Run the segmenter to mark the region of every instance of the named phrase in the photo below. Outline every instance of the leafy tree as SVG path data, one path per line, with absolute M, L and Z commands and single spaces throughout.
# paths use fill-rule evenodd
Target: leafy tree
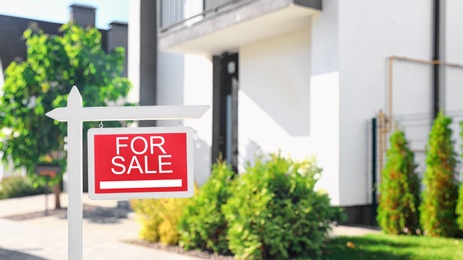
M 430 236 L 435 236 L 450 237 L 454 236 L 457 230 L 455 209 L 458 193 L 458 183 L 456 179 L 456 154 L 454 150 L 454 141 L 451 139 L 452 131 L 449 126 L 452 122 L 451 118 L 445 116 L 441 111 L 434 122 L 429 137 L 426 154 L 426 170 L 424 176 L 424 182 L 425 188 L 422 194 L 422 203 L 420 207 L 420 223 L 426 234 Z
M 77 86 L 83 98 L 83 106 L 102 106 L 114 104 L 125 105 L 123 98 L 127 96 L 130 86 L 129 81 L 125 78 L 121 77 L 125 53 L 123 48 L 117 48 L 107 54 L 102 48 L 101 33 L 95 28 L 83 28 L 70 23 L 63 25 L 60 29 L 62 35 L 48 35 L 35 25 L 30 26 L 23 34 L 27 47 L 27 60 L 20 62 L 12 62 L 5 71 L 5 81 L 0 99 L 0 106 L 2 110 L 0 114 L 0 151 L 3 151 L 3 161 L 11 160 L 15 168 L 25 168 L 29 176 L 34 176 L 34 170 L 37 164 L 51 164 L 61 166 L 61 173 L 65 171 L 66 162 L 64 152 L 66 125 L 48 118 L 43 114 L 58 107 L 66 106 L 67 96 L 73 85 Z M 55 185 L 55 194 L 59 194 L 59 183 L 61 179 L 61 174 L 50 180 L 50 184 Z M 84 129 L 96 126 L 96 122 L 84 125 Z M 56 207 L 59 208 L 59 196 L 57 196 Z M 117 125 L 116 121 L 110 125 Z
M 390 137 L 390 146 L 386 154 L 387 160 L 385 167 L 382 171 L 380 189 L 380 197 L 377 220 L 379 225 L 384 232 L 388 234 L 415 234 L 419 227 L 419 214 L 418 210 L 419 202 L 419 193 L 420 185 L 418 176 L 415 171 L 417 166 L 414 161 L 414 153 L 409 149 L 409 145 L 402 130 L 397 129 Z

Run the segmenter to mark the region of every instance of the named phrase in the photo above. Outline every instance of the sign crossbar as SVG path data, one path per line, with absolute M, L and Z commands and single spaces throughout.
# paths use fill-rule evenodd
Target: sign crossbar
M 137 107 L 133 106 L 117 107 L 81 107 L 79 115 L 75 115 L 83 121 L 92 121 L 133 120 L 166 120 L 189 119 L 196 119 L 201 117 L 209 108 L 209 106 L 202 105 L 194 106 L 141 106 Z M 49 117 L 61 122 L 68 121 L 70 111 L 68 107 L 64 108 L 58 108 L 51 111 L 46 114 Z

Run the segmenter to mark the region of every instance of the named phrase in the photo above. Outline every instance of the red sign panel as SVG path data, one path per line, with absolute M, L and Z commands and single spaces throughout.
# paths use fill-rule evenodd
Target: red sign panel
M 190 128 L 186 127 L 155 127 L 153 128 L 104 128 L 92 129 L 88 131 L 89 167 L 89 197 L 93 199 L 118 199 L 141 198 L 182 197 L 189 197 L 193 196 L 192 146 Z

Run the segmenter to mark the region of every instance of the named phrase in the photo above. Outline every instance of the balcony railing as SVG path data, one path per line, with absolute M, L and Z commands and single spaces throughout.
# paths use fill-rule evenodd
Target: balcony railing
M 191 26 L 195 23 L 206 18 L 210 18 L 250 3 L 257 0 L 160 0 L 160 28 L 161 32 L 164 32 Z

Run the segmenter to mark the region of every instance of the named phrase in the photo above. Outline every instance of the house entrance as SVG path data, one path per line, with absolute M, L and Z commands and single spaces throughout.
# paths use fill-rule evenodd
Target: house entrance
M 222 55 L 213 57 L 213 129 L 212 152 L 212 164 L 221 158 L 231 165 L 234 171 L 237 172 L 238 162 L 238 100 L 239 78 L 239 61 L 238 53 L 223 53 Z

